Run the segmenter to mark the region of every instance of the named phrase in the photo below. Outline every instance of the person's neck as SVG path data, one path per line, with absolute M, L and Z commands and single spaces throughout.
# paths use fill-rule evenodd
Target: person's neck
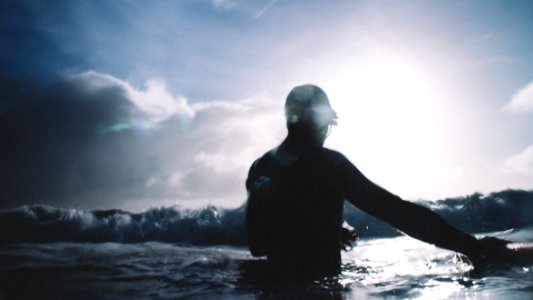
M 286 138 L 283 143 L 286 147 L 293 151 L 297 152 L 306 151 L 323 147 L 323 142 L 318 141 L 318 139 L 312 135 L 296 134 L 290 132 Z

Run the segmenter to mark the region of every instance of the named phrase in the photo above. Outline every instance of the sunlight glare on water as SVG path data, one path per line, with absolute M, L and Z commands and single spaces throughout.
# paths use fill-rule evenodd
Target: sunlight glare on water
M 472 269 L 471 265 L 461 260 L 455 253 L 437 248 L 431 245 L 423 243 L 408 237 L 397 237 L 399 238 L 360 241 L 357 247 L 353 250 L 343 254 L 344 271 L 340 282 L 346 285 L 355 286 L 365 286 L 381 296 L 404 297 L 426 299 L 446 299 L 458 293 L 464 294 L 464 289 L 475 286 L 476 282 L 464 276 Z

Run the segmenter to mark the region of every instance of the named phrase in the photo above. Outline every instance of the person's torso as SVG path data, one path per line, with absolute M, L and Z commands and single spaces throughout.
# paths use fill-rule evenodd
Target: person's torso
M 261 201 L 268 201 L 261 206 L 266 208 L 265 217 L 269 219 L 269 245 L 268 256 L 270 260 L 274 260 L 286 264 L 293 264 L 303 268 L 310 263 L 315 267 L 322 265 L 326 267 L 337 266 L 340 262 L 340 233 L 343 199 L 338 176 L 335 170 L 335 157 L 332 151 L 322 148 L 294 157 L 287 157 L 275 150 L 268 153 L 259 160 L 255 179 L 258 183 L 258 188 L 263 188 L 268 195 Z

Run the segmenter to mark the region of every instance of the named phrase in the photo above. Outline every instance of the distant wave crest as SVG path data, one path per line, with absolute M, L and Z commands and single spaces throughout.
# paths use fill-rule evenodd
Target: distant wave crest
M 118 209 L 89 211 L 68 209 L 39 205 L 33 205 L 0 211 L 0 244 L 28 242 L 107 242 L 134 243 L 150 241 L 156 241 L 202 245 L 233 245 L 242 246 L 246 245 L 246 238 L 244 220 L 244 207 L 233 209 L 224 209 L 212 206 L 196 210 L 188 210 L 171 207 L 153 208 L 141 213 L 132 213 Z M 533 226 L 533 191 L 506 190 L 485 196 L 478 193 L 464 197 L 453 198 L 431 202 L 421 200 L 419 204 L 429 207 L 454 225 L 468 232 L 474 233 L 518 229 Z M 375 237 L 392 236 L 400 234 L 393 228 L 347 204 L 344 214 L 345 220 L 359 231 L 361 237 Z
M 142 213 L 132 213 L 116 209 L 87 211 L 57 208 L 50 206 L 35 205 L 25 206 L 10 210 L 6 210 L 0 213 L 0 243 L 25 242 L 58 242 L 62 241 L 83 242 L 114 242 L 133 243 L 149 241 L 157 241 L 183 243 L 199 245 L 229 244 L 234 245 L 245 245 L 244 220 L 244 208 L 225 210 L 212 206 L 199 210 L 181 210 L 175 207 L 152 208 Z
M 462 197 L 450 198 L 434 201 L 416 201 L 416 203 L 429 208 L 444 218 L 450 223 L 464 231 L 471 233 L 479 233 L 501 231 L 512 229 L 520 229 L 533 226 L 533 191 L 515 190 L 506 190 L 485 195 L 478 193 Z M 393 236 L 399 234 L 394 228 L 387 224 L 364 213 L 351 205 L 346 205 L 344 213 L 345 219 L 354 227 L 359 230 L 361 236 Z

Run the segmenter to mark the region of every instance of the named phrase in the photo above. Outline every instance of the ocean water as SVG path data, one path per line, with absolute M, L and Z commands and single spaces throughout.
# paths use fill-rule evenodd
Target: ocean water
M 158 242 L 148 242 L 129 244 L 108 242 L 104 243 L 77 243 L 67 242 L 7 245 L 0 249 L 0 289 L 2 299 L 176 299 L 180 298 L 207 299 L 221 298 L 228 299 L 293 299 L 297 298 L 348 299 L 533 299 L 533 265 L 493 267 L 479 274 L 471 273 L 471 266 L 452 252 L 442 250 L 406 237 L 363 240 L 352 250 L 343 254 L 343 270 L 341 276 L 312 282 L 284 282 L 268 280 L 247 279 L 246 265 L 253 261 L 246 249 L 241 247 L 215 246 L 201 247 Z
M 265 278 L 261 272 L 262 261 L 250 256 L 244 236 L 243 208 L 228 210 L 212 207 L 194 211 L 175 208 L 159 208 L 136 214 L 118 210 L 90 211 L 64 209 L 47 206 L 25 206 L 0 212 L 0 299 L 177 299 L 181 298 L 204 299 L 293 299 L 297 298 L 312 299 L 533 299 L 533 265 L 492 266 L 480 272 L 474 271 L 467 260 L 453 252 L 447 251 L 402 235 L 390 228 L 355 210 L 347 209 L 346 220 L 360 231 L 362 238 L 352 250 L 344 252 L 342 272 L 338 277 L 306 282 L 288 282 L 274 278 Z M 481 235 L 490 235 L 518 242 L 533 242 L 533 230 L 529 197 L 517 197 L 513 191 L 484 197 L 455 199 L 429 204 L 436 211 L 459 227 Z M 490 222 L 486 218 L 496 213 L 497 218 Z

